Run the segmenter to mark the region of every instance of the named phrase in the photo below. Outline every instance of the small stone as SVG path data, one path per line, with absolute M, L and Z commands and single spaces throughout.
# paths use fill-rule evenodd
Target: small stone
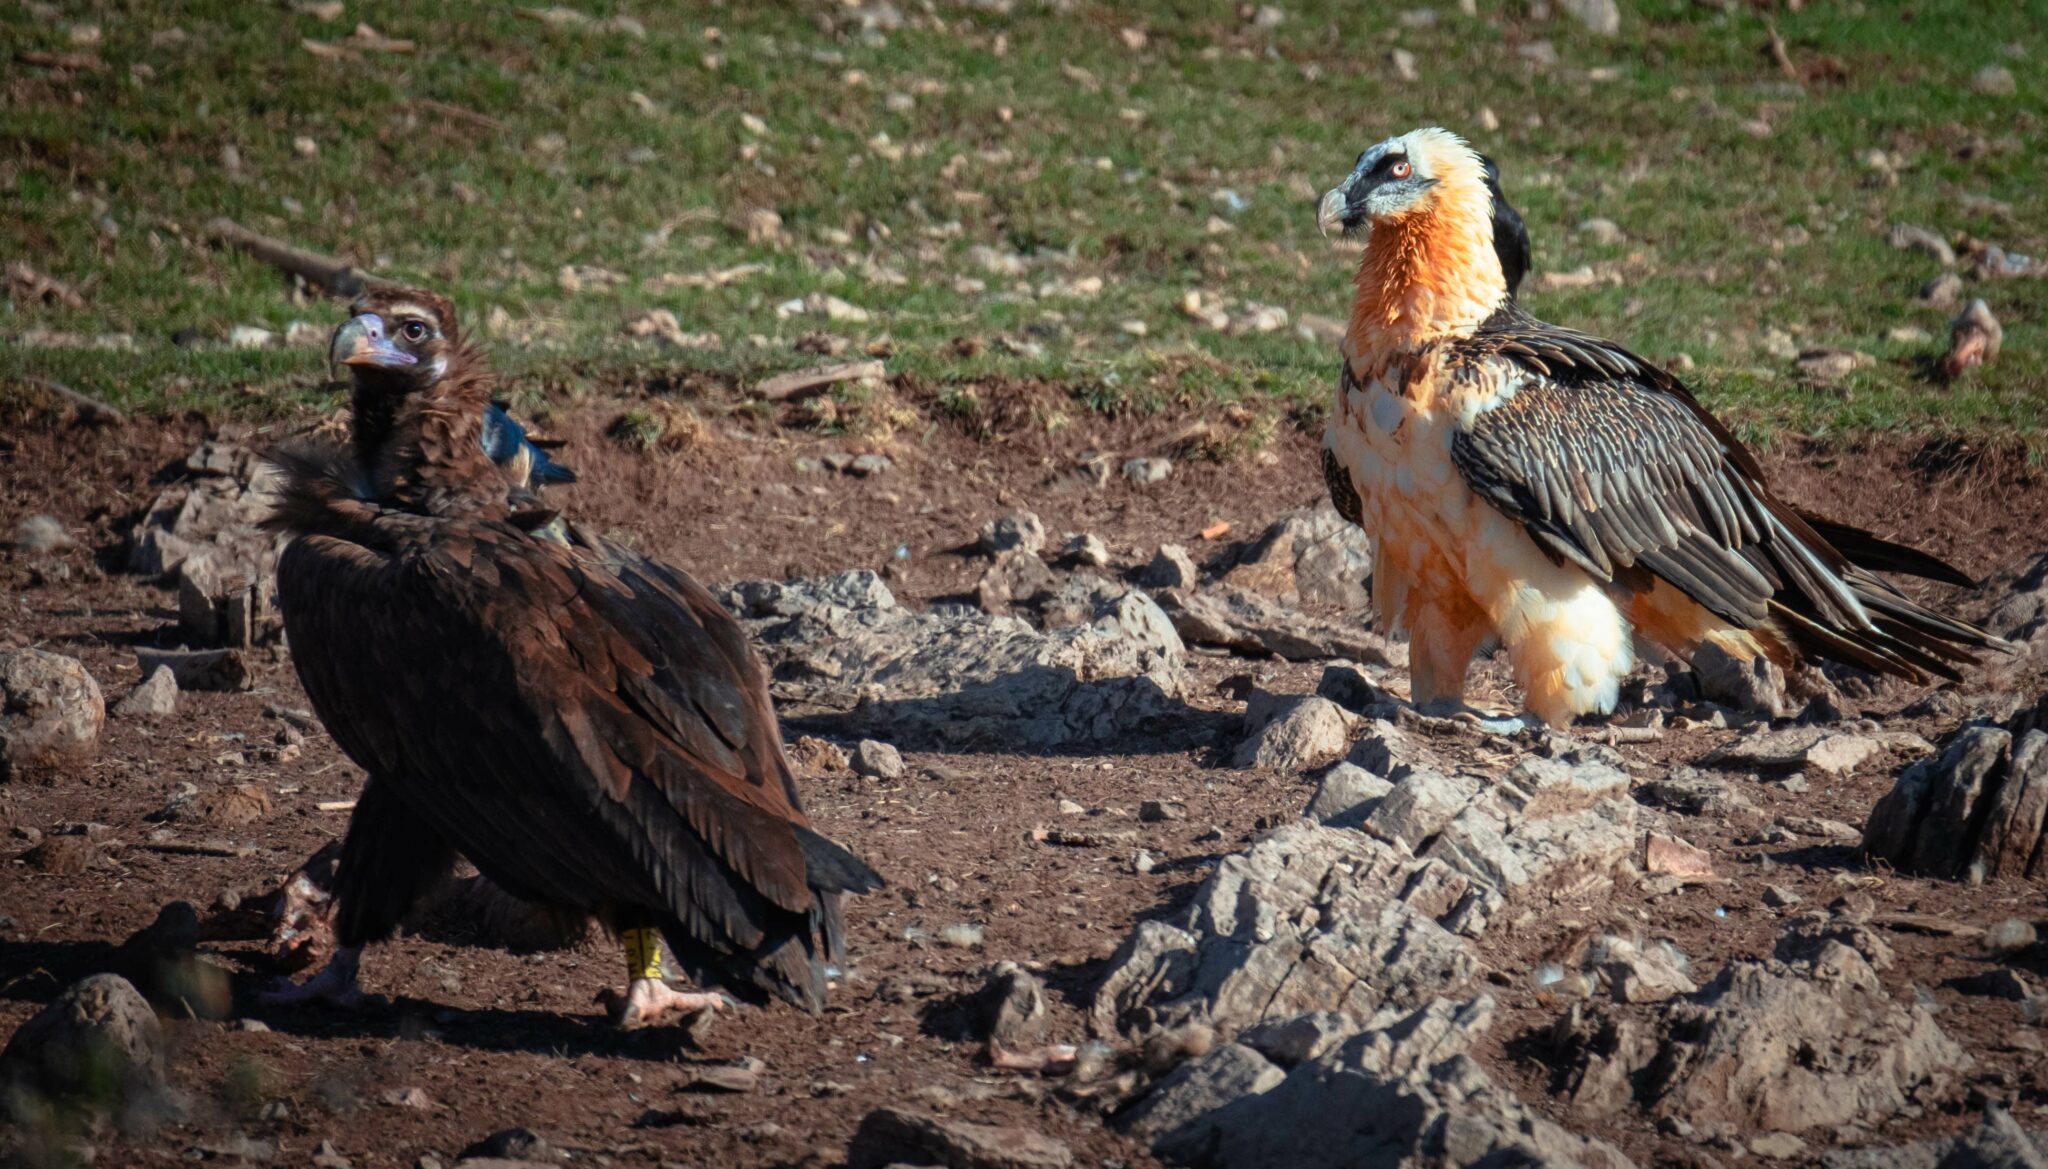
M 1616 36 L 1620 30 L 1621 14 L 1616 0 L 1556 0 L 1557 8 L 1575 19 L 1595 34 L 1608 37 Z
M 1127 460 L 1123 465 L 1123 473 L 1126 479 L 1137 486 L 1150 486 L 1164 481 L 1171 475 L 1174 468 L 1171 460 L 1163 457 L 1140 457 Z
M 1999 967 L 1976 974 L 1951 978 L 1944 985 L 1966 995 L 1997 998 L 2017 1002 L 2026 1002 L 2034 998 L 2034 989 L 2021 975 L 2007 967 Z
M 112 708 L 112 713 L 119 718 L 152 718 L 175 714 L 179 692 L 174 674 L 168 666 L 159 665 Z
M 1803 899 L 1799 894 L 1783 886 L 1777 885 L 1770 885 L 1765 887 L 1762 897 L 1764 905 L 1774 908 L 1789 908 L 1799 905 Z
M 1104 540 L 1092 533 L 1080 533 L 1069 536 L 1062 548 L 1061 559 L 1091 567 L 1106 567 L 1110 560 L 1109 550 Z
M 235 325 L 230 330 L 228 338 L 231 347 L 237 349 L 256 349 L 272 347 L 278 343 L 280 335 L 267 329 L 245 325 Z
M 76 543 L 66 530 L 62 522 L 47 514 L 34 514 L 22 520 L 17 529 L 15 547 L 21 551 L 33 553 L 45 553 L 72 546 Z
M 759 1089 L 766 1063 L 754 1057 L 742 1057 L 738 1062 L 730 1064 L 713 1064 L 688 1067 L 676 1089 L 680 1092 L 723 1094 L 745 1094 Z
M 430 1096 L 420 1088 L 415 1086 L 402 1089 L 396 1089 L 384 1092 L 380 1098 L 385 1105 L 423 1111 L 435 1109 L 436 1105 Z
M 1778 1159 L 1787 1159 L 1802 1156 L 1807 1144 L 1799 1137 L 1790 1133 L 1774 1132 L 1752 1138 L 1749 1142 L 1750 1151 L 1759 1156 Z
M 1314 1011 L 1282 1020 L 1271 1020 L 1254 1025 L 1241 1033 L 1238 1040 L 1283 1068 L 1291 1068 L 1316 1059 L 1358 1032 L 1358 1021 L 1337 1012 Z
M 0 1099 L 12 1101 L 37 1097 L 100 1114 L 128 1112 L 164 1088 L 164 1039 L 156 1015 L 139 991 L 125 979 L 115 974 L 96 974 L 73 985 L 22 1024 L 0 1053 Z
M 169 667 L 180 691 L 237 691 L 250 689 L 253 684 L 245 653 L 237 648 L 199 650 L 146 648 L 137 650 L 138 665 L 145 676 L 152 675 L 158 668 Z
M 1762 655 L 1752 659 L 1737 658 L 1711 642 L 1705 642 L 1693 653 L 1691 661 L 1702 697 L 1740 711 L 1751 711 L 1773 717 L 1785 713 L 1787 705 L 1783 672 Z
M 899 751 L 893 745 L 870 739 L 863 740 L 857 745 L 851 760 L 852 769 L 858 774 L 866 777 L 887 780 L 895 780 L 903 777 L 906 770 Z
M 847 1162 L 861 1166 L 885 1166 L 893 1164 L 936 1164 L 962 1169 L 1070 1169 L 1076 1162 L 1067 1144 L 1029 1129 L 949 1120 L 901 1108 L 885 1107 L 867 1113 L 848 1148 Z
M 1626 238 L 1623 232 L 1613 221 L 1603 218 L 1590 218 L 1578 225 L 1578 232 L 1596 244 L 1608 246 L 1619 244 Z
M 866 478 L 881 474 L 892 466 L 892 461 L 885 455 L 871 453 L 860 455 L 852 459 L 847 468 L 848 472 L 857 477 Z
M 1259 691 L 1254 693 L 1246 711 L 1247 736 L 1234 753 L 1232 761 L 1234 767 L 1292 770 L 1324 765 L 1342 756 L 1349 745 L 1347 714 L 1331 700 L 1317 696 L 1284 698 Z
M 2016 81 L 2012 72 L 2003 66 L 1995 65 L 1987 65 L 1975 73 L 1971 81 L 1971 88 L 1977 92 L 1995 96 L 2007 96 L 2016 93 Z
M 1393 701 L 1392 696 L 1374 683 L 1361 667 L 1354 663 L 1339 661 L 1326 666 L 1318 682 L 1316 693 L 1335 702 L 1353 713 L 1363 713 L 1369 708 Z
M 1305 815 L 1332 827 L 1359 827 L 1394 786 L 1389 780 L 1351 762 L 1340 762 L 1326 772 L 1305 811 Z
M 1020 550 L 1033 555 L 1039 554 L 1045 545 L 1047 537 L 1044 524 L 1034 512 L 1024 511 L 1000 517 L 983 526 L 978 536 L 978 546 L 984 554 L 993 555 L 1012 550 Z
M 56 770 L 89 760 L 97 754 L 99 736 L 105 720 L 105 705 L 98 685 L 78 660 L 38 649 L 0 650 L 0 783 L 18 772 Z
M 1894 343 L 1912 345 L 1925 345 L 1933 340 L 1932 334 L 1927 330 L 1918 326 L 1907 325 L 1893 327 L 1886 332 L 1886 339 Z
M 1389 62 L 1397 78 L 1404 82 L 1412 82 L 1418 79 L 1419 75 L 1414 54 L 1408 50 L 1396 48 L 1389 53 Z
M 1187 814 L 1186 806 L 1178 801 L 1146 800 L 1140 804 L 1139 818 L 1141 822 L 1150 823 L 1166 822 L 1184 820 Z
M 1049 1021 L 1043 983 L 1032 973 L 1013 962 L 1003 961 L 993 967 L 978 997 L 983 1035 L 990 1042 L 1012 1051 L 1021 1051 L 1044 1042 Z
M 1917 298 L 1935 308 L 1945 309 L 1952 308 L 1960 299 L 1964 286 L 1961 276 L 1954 272 L 1945 272 L 1921 286 Z
M 1801 373 L 1817 381 L 1837 381 L 1858 370 L 1873 367 L 1878 363 L 1872 354 L 1854 350 L 1822 347 L 1802 350 L 1794 362 Z
M 942 944 L 963 949 L 973 949 L 981 947 L 985 939 L 985 931 L 982 926 L 965 922 L 946 925 L 939 931 L 938 938 Z
M 1163 544 L 1152 560 L 1138 575 L 1138 583 L 1144 587 L 1154 589 L 1193 589 L 1199 584 L 1199 573 L 1191 557 L 1183 546 L 1175 544 Z
M 2037 930 L 2029 921 L 2013 918 L 2008 918 L 1997 923 L 1986 933 L 1985 944 L 1988 951 L 1995 954 L 2011 954 L 2031 948 L 2037 943 Z
M 1647 839 L 1644 870 L 1653 874 L 1663 874 L 1694 879 L 1712 879 L 1715 875 L 1710 854 L 1679 838 L 1652 832 Z

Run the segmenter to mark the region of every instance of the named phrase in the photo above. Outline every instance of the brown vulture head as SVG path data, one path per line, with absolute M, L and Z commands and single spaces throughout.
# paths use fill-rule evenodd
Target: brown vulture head
M 425 290 L 380 286 L 361 294 L 351 306 L 351 317 L 336 330 L 330 346 L 330 362 L 351 367 L 358 389 L 400 397 L 433 388 L 458 363 L 462 349 L 454 307 L 445 297 Z

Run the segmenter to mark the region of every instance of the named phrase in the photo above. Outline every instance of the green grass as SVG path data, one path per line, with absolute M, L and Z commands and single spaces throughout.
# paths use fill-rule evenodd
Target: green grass
M 1966 4 L 1815 1 L 1774 18 L 1795 62 L 1838 64 L 1835 79 L 1787 82 L 1766 57 L 1763 16 L 1684 0 L 1631 2 L 1617 39 L 1487 0 L 1476 19 L 1444 1 L 1425 27 L 1390 6 L 1293 2 L 1274 29 L 1239 20 L 1234 5 L 989 5 L 900 3 L 902 26 L 863 30 L 862 11 L 834 3 L 701 7 L 579 5 L 595 18 L 629 13 L 646 32 L 556 26 L 501 6 L 354 6 L 332 23 L 279 4 L 137 2 L 0 10 L 0 32 L 13 51 L 93 52 L 103 71 L 13 65 L 0 118 L 0 260 L 18 259 L 85 290 L 86 307 L 14 303 L 0 333 L 132 334 L 133 350 L 11 344 L 0 347 L 0 377 L 50 376 L 137 410 L 200 408 L 263 417 L 325 400 L 319 348 L 227 349 L 231 326 L 332 325 L 336 305 L 294 302 L 276 272 L 206 245 L 204 226 L 214 215 L 453 294 L 478 333 L 496 310 L 495 361 L 524 384 L 583 391 L 697 369 L 754 377 L 820 360 L 792 348 L 809 331 L 891 343 L 889 366 L 940 385 L 1014 376 L 1050 379 L 1097 407 L 1264 396 L 1314 405 L 1329 393 L 1332 353 L 1291 328 L 1259 335 L 1218 332 L 1179 311 L 1186 292 L 1336 317 L 1346 306 L 1348 259 L 1316 233 L 1312 202 L 1369 142 L 1421 124 L 1449 125 L 1495 156 L 1534 233 L 1539 273 L 1593 265 L 1618 283 L 1526 291 L 1537 313 L 1699 364 L 1689 379 L 1750 433 L 1898 430 L 2038 438 L 2048 431 L 2044 279 L 1972 284 L 2006 323 L 2005 357 L 1956 390 L 1927 383 L 1916 362 L 1929 347 L 1885 341 L 1888 328 L 1914 323 L 1945 340 L 1947 315 L 1911 301 L 1934 262 L 1885 244 L 1886 226 L 1907 221 L 2048 257 L 2042 17 Z M 1765 328 L 1881 358 L 1838 388 L 1812 390 L 1762 347 Z M 622 336 L 626 318 L 659 307 L 720 343 L 680 350 Z M 343 41 L 359 18 L 418 49 L 323 60 L 300 40 Z M 868 310 L 866 323 L 777 316 L 778 304 L 825 292 Z M 1896 186 L 1871 185 L 1862 156 L 1878 147 L 1905 160 Z M 780 213 L 784 238 L 750 243 L 739 224 L 756 207 Z M 2018 94 L 1981 95 L 1968 82 L 1990 63 L 2012 69 Z M 661 282 L 745 264 L 762 271 L 719 288 Z M 1599 246 L 1574 229 L 1593 215 L 1618 222 L 1627 240 Z M 618 274 L 569 294 L 557 277 L 566 264 Z M 1553 43 L 1560 62 L 1538 68 L 1516 50 L 1538 39 Z M 1022 274 L 987 272 L 976 249 L 1022 258 Z M 1420 79 L 1399 81 L 1387 55 L 1411 51 Z M 2010 203 L 2010 215 L 1970 208 L 1966 194 Z M 71 43 L 78 24 L 98 26 L 98 45 Z M 1103 281 L 1094 295 L 1058 294 L 1089 277 Z

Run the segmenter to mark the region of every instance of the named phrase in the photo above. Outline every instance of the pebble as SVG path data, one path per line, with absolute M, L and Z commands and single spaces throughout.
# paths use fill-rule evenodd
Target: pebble
M 984 944 L 985 931 L 982 926 L 964 922 L 947 925 L 938 932 L 938 940 L 948 946 L 965 949 L 978 948 Z
M 1577 231 L 1599 245 L 1613 245 L 1622 242 L 1626 237 L 1617 224 L 1607 218 L 1590 218 L 1579 224 Z
M 17 530 L 15 545 L 19 550 L 27 552 L 46 552 L 75 545 L 75 541 L 66 531 L 62 523 L 54 517 L 46 514 L 36 514 L 28 517 L 21 522 Z
M 1971 88 L 1979 93 L 1997 96 L 2007 96 L 2016 93 L 2016 81 L 2012 72 L 2003 66 L 1987 65 L 1978 71 L 1972 78 Z
M 1140 805 L 1139 818 L 1141 822 L 1152 823 L 1185 820 L 1187 813 L 1185 805 L 1176 801 L 1146 800 Z
M 1163 457 L 1140 457 L 1127 460 L 1122 469 L 1126 479 L 1137 486 L 1149 486 L 1162 482 L 1172 474 L 1174 466 L 1171 460 Z
M 871 778 L 890 780 L 901 779 L 905 773 L 905 766 L 899 751 L 893 745 L 869 739 L 863 740 L 857 745 L 851 760 L 852 768 L 857 774 Z
M 1767 885 L 1761 897 L 1765 905 L 1775 908 L 1786 908 L 1797 906 L 1804 899 L 1794 891 L 1779 885 Z
M 2015 918 L 2008 918 L 1991 927 L 1986 936 L 1986 946 L 1989 951 L 1999 954 L 2009 954 L 2030 948 L 2037 943 L 2037 931 L 2030 922 Z
M 1089 567 L 1106 567 L 1110 560 L 1108 545 L 1098 536 L 1092 533 L 1078 533 L 1069 536 L 1062 548 L 1062 557 Z

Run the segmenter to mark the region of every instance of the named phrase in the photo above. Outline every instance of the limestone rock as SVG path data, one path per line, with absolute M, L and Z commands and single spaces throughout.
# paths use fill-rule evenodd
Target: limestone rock
M 1044 1041 L 1048 1020 L 1043 983 L 1029 971 L 1012 962 L 1004 961 L 995 966 L 978 996 L 983 1034 L 992 1043 L 1013 1051 L 1019 1051 Z
M 1226 584 L 1264 594 L 1288 604 L 1303 603 L 1360 612 L 1370 610 L 1371 541 L 1363 530 L 1344 520 L 1326 500 L 1316 507 L 1292 513 L 1274 522 L 1240 557 L 1239 564 L 1223 578 Z
M 138 664 L 146 677 L 160 668 L 169 668 L 180 691 L 238 691 L 250 689 L 253 684 L 247 658 L 241 649 L 160 649 L 145 648 L 137 650 Z
M 1575 19 L 1591 31 L 1602 36 L 1616 36 L 1620 30 L 1621 13 L 1616 0 L 1556 0 L 1558 9 Z
M 94 758 L 106 712 L 103 698 L 97 682 L 76 659 L 38 649 L 0 650 L 0 783 L 20 773 L 56 771 Z
M 1138 584 L 1150 589 L 1192 589 L 1199 585 L 1199 572 L 1185 548 L 1176 544 L 1164 544 L 1137 577 Z
M 1931 751 L 1931 745 L 1909 732 L 1852 733 L 1817 727 L 1795 727 L 1782 730 L 1761 732 L 1740 738 L 1706 755 L 1701 762 L 1725 768 L 1757 770 L 1803 769 L 1830 775 L 1846 774 L 1887 748 L 1911 752 Z
M 906 769 L 900 753 L 893 745 L 868 738 L 858 744 L 851 759 L 851 767 L 856 773 L 865 777 L 892 780 L 903 778 Z
M 1906 871 L 1959 878 L 1978 884 L 1995 877 L 2038 880 L 2048 876 L 2048 866 L 2041 861 L 2044 827 L 2048 827 L 2048 733 L 2037 728 L 2045 703 L 2015 715 L 2004 727 L 1968 726 L 1938 755 L 1922 759 L 1902 771 L 1893 789 L 1875 804 L 1864 832 L 1863 851 Z
M 1984 622 L 1984 627 L 2002 637 L 2015 642 L 2032 642 L 2040 639 L 2043 633 L 2048 631 L 2048 552 L 2036 556 L 2021 570 L 2011 577 L 1987 584 L 1987 588 L 1997 600 Z
M 1033 604 L 1053 596 L 1061 582 L 1035 552 L 1021 547 L 1013 547 L 999 552 L 976 586 L 977 605 L 984 612 L 994 615 L 1008 615 L 1015 607 Z
M 1073 1152 L 1062 1142 L 1027 1129 L 948 1120 L 901 1108 L 879 1108 L 865 1115 L 848 1149 L 849 1169 L 878 1169 L 895 1163 L 936 1164 L 951 1169 L 1067 1169 L 1074 1164 Z
M 1139 1103 L 1119 1117 L 1119 1126 L 1139 1137 L 1154 1137 L 1190 1125 L 1202 1117 L 1244 1097 L 1269 1091 L 1285 1079 L 1287 1074 L 1249 1046 L 1233 1043 L 1220 1046 L 1201 1058 L 1182 1063 L 1153 1087 Z
M 1179 715 L 1186 684 L 1183 643 L 1164 613 L 1141 591 L 1104 599 L 1089 623 L 1041 632 L 1018 618 L 991 616 L 953 605 L 919 613 L 900 605 L 876 574 L 863 571 L 782 583 L 744 580 L 723 596 L 754 637 L 771 666 L 779 708 L 798 730 L 847 736 L 883 732 L 898 744 L 957 748 L 999 743 L 1033 749 L 1117 739 L 1163 727 Z
M 1393 785 L 1386 779 L 1350 762 L 1340 762 L 1325 772 L 1314 795 L 1304 813 L 1307 817 L 1333 827 L 1358 827 L 1371 815 L 1381 799 L 1392 790 Z
M 1525 1106 L 1492 1079 L 1470 1053 L 1495 1009 L 1489 998 L 1467 1002 L 1439 999 L 1412 1011 L 1387 1011 L 1372 1019 L 1364 1032 L 1292 1071 L 1268 1090 L 1243 1093 L 1233 1102 L 1160 1135 L 1153 1147 L 1161 1155 L 1213 1169 L 1306 1169 L 1313 1166 L 1506 1165 L 1628 1169 L 1632 1162 L 1610 1145 L 1571 1134 Z
M 158 1020 L 143 996 L 126 979 L 114 974 L 97 974 L 76 983 L 20 1026 L 0 1054 L 0 1103 L 18 1122 L 29 1123 L 44 1107 L 73 1108 L 102 1115 L 125 1111 L 163 1091 L 165 1043 Z
M 1778 667 L 1762 656 L 1751 659 L 1736 658 L 1712 642 L 1702 644 L 1690 657 L 1702 698 L 1737 710 L 1753 712 L 1777 718 L 1789 712 L 1784 675 Z
M 1044 524 L 1034 512 L 1024 511 L 992 519 L 979 531 L 977 546 L 982 553 L 993 557 L 1017 549 L 1036 556 L 1043 550 L 1047 537 Z
M 130 570 L 153 577 L 173 575 L 192 555 L 210 555 L 216 572 L 253 581 L 273 579 L 276 559 L 286 538 L 263 531 L 259 526 L 273 505 L 277 485 L 276 470 L 250 450 L 217 440 L 202 443 L 181 465 L 181 477 L 162 490 L 131 534 Z
M 218 568 L 216 553 L 205 552 L 186 557 L 174 572 L 178 584 L 180 627 L 185 637 L 197 646 L 247 647 L 276 640 L 283 630 L 282 615 L 278 609 L 274 576 L 251 578 L 238 570 Z
M 1175 589 L 1162 592 L 1158 599 L 1186 643 L 1218 646 L 1249 654 L 1278 656 L 1293 661 L 1344 659 L 1379 666 L 1406 666 L 1406 646 L 1396 646 L 1352 622 L 1317 619 L 1251 591 L 1225 586 L 1198 591 Z
M 173 671 L 166 665 L 158 665 L 124 697 L 113 708 L 112 713 L 121 718 L 153 718 L 175 714 L 179 690 Z
M 1320 766 L 1341 757 L 1349 744 L 1347 714 L 1333 702 L 1319 697 L 1283 697 L 1255 690 L 1246 710 L 1246 736 L 1232 757 L 1234 767 L 1296 770 Z
M 1346 710 L 1359 714 L 1399 704 L 1394 696 L 1377 685 L 1358 664 L 1346 661 L 1338 661 L 1325 666 L 1318 682 L 1316 693 L 1335 702 Z
M 1662 1002 L 1679 995 L 1692 994 L 1698 989 L 1676 960 L 1675 951 L 1667 944 L 1640 948 L 1627 939 L 1606 935 L 1595 939 L 1588 947 L 1583 967 L 1598 977 L 1618 1002 L 1649 1003 Z
M 1575 1063 L 1566 1090 L 1578 1107 L 1599 1116 L 1636 1105 L 1709 1134 L 1803 1131 L 1852 1123 L 1878 1125 L 1895 1115 L 1919 1093 L 1944 1091 L 1972 1061 L 1937 1025 L 1924 1005 L 1901 1006 L 1888 995 L 1866 955 L 1832 937 L 1819 937 L 1785 951 L 1797 959 L 1739 959 L 1695 995 L 1670 1001 L 1647 1029 L 1630 1016 L 1575 1009 L 1559 1022 L 1558 1039 Z

